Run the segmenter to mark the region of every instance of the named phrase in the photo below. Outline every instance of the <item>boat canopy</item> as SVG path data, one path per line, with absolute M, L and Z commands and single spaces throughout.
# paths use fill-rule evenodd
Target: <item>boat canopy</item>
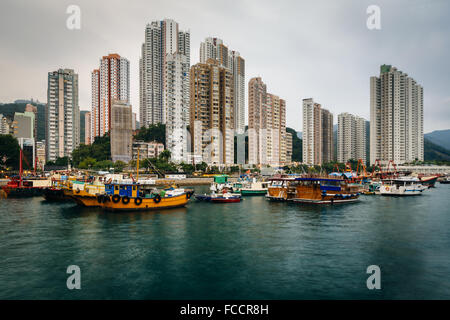
M 214 182 L 217 183 L 221 184 L 222 183 L 227 183 L 228 181 L 228 175 L 217 175 L 215 176 L 214 177 Z

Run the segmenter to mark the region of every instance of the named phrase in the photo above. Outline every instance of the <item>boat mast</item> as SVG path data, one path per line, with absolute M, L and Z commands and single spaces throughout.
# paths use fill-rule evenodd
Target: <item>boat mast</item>
M 19 171 L 19 187 L 23 186 L 22 185 L 22 181 L 23 167 L 22 161 L 23 153 L 22 148 L 20 148 L 20 154 Z
M 139 154 L 140 148 L 138 148 L 137 159 L 137 176 L 136 181 L 138 181 L 139 177 L 139 158 L 140 152 Z

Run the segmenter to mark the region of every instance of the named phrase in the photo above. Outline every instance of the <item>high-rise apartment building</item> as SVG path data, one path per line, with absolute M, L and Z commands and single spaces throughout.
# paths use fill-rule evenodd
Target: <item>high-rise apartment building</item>
M 322 133 L 321 131 L 322 137 L 322 163 L 326 163 L 334 161 L 334 152 L 333 135 L 334 137 L 333 128 L 333 114 L 325 109 L 321 109 L 321 117 L 322 125 L 321 123 Z
M 36 138 L 35 133 L 35 114 L 32 112 L 26 111 L 22 113 L 17 112 L 14 114 L 13 129 L 14 136 L 17 138 L 23 138 L 34 139 Z
M 190 67 L 190 31 L 180 31 L 178 23 L 170 19 L 166 19 L 162 21 L 155 21 L 146 26 L 145 35 L 145 40 L 141 48 L 141 57 L 139 62 L 140 74 L 140 126 L 147 127 L 152 124 L 165 123 L 164 97 L 166 91 L 165 70 L 166 60 L 168 55 L 178 54 L 186 56 L 186 60 Z
M 342 113 L 338 115 L 337 151 L 337 161 L 343 163 L 347 162 L 349 160 L 362 160 L 365 165 L 366 161 L 366 120 L 360 117 L 347 113 Z
M 249 164 L 267 164 L 276 166 L 286 163 L 286 144 L 287 135 L 286 130 L 286 104 L 284 100 L 273 94 L 267 93 L 266 85 L 262 81 L 260 77 L 252 78 L 249 82 L 249 126 L 248 130 L 249 160 Z
M 84 124 L 85 136 L 84 134 L 85 139 L 84 144 L 88 145 L 92 143 L 94 141 L 91 141 L 91 112 L 86 112 L 85 115 Z
M 224 45 L 222 40 L 217 38 L 208 37 L 200 45 L 200 63 L 205 63 L 209 58 L 218 61 L 219 65 L 228 69 L 233 73 L 234 100 L 235 130 L 240 133 L 243 133 L 245 129 L 245 60 L 241 57 L 239 52 L 230 50 Z
M 126 102 L 128 101 L 115 100 L 111 109 L 111 130 L 110 134 L 111 154 L 112 161 L 122 161 L 126 163 L 130 161 L 132 156 L 132 107 Z
M 190 67 L 188 59 L 186 55 L 175 53 L 166 56 L 165 67 L 165 83 L 166 89 L 164 95 L 164 107 L 166 114 L 166 147 L 171 153 L 171 157 L 172 161 L 177 162 L 188 161 L 188 153 L 190 149 L 188 138 L 187 129 L 190 119 L 189 109 L 190 101 L 190 86 L 189 77 Z
M 37 107 L 31 104 L 27 104 L 25 108 L 25 112 L 30 112 L 34 114 L 34 126 L 33 124 L 34 129 L 33 133 L 34 139 L 37 139 L 37 123 L 38 119 L 37 112 Z
M 400 164 L 416 160 L 423 161 L 424 157 L 423 112 L 423 88 L 413 79 L 406 74 L 389 65 L 382 65 L 380 68 L 380 77 L 370 77 L 370 163 L 373 164 L 378 159 L 385 163 L 392 159 L 396 164 Z
M 78 101 L 78 75 L 72 69 L 58 69 L 60 70 L 48 73 L 48 86 L 46 116 L 46 147 L 46 161 L 53 161 L 60 157 L 71 156 L 72 151 L 79 146 L 80 140 L 80 120 L 79 122 L 80 115 Z
M 41 141 L 37 141 L 35 145 L 36 150 L 36 154 L 37 166 L 39 168 L 44 169 L 44 168 L 46 161 L 46 145 L 45 140 Z
M 13 130 L 12 121 L 6 117 L 2 114 L 0 114 L 0 134 L 9 134 L 13 132 Z
M 303 142 L 303 163 L 313 165 L 320 164 L 333 161 L 333 115 L 327 110 L 322 108 L 320 104 L 314 102 L 312 98 L 303 99 L 303 130 L 302 134 Z
M 217 60 L 210 59 L 205 63 L 198 63 L 191 68 L 190 75 L 190 127 L 193 155 L 195 159 L 201 159 L 209 164 L 234 164 L 234 96 L 233 91 L 234 85 L 232 72 L 226 68 L 220 66 Z
M 117 54 L 110 54 L 101 58 L 100 63 L 100 68 L 92 71 L 91 75 L 92 97 L 91 124 L 91 142 L 97 136 L 102 136 L 110 130 L 111 124 L 111 109 L 114 101 L 119 100 L 129 103 L 130 97 L 130 72 L 129 61 L 125 58 Z

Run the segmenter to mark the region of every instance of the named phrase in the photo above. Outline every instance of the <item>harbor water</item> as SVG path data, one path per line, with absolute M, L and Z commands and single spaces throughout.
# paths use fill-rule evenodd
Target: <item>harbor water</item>
M 426 190 L 421 196 L 404 197 L 361 196 L 357 204 L 315 206 L 269 202 L 262 197 L 247 197 L 240 203 L 216 204 L 196 201 L 192 198 L 187 207 L 163 211 L 128 213 L 114 213 L 88 208 L 81 208 L 72 203 L 49 203 L 39 197 L 24 199 L 0 199 L 0 299 L 450 299 L 450 185 L 438 185 L 435 189 Z M 371 265 L 378 265 L 381 271 L 381 290 L 369 290 L 366 285 L 367 269 Z M 69 265 L 78 265 L 81 272 L 81 290 L 69 290 L 66 285 Z M 208 187 L 195 187 L 197 192 L 205 192 Z

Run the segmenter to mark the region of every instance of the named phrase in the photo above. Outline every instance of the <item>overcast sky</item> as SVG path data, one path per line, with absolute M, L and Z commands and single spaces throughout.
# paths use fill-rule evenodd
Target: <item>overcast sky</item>
M 380 64 L 390 64 L 407 73 L 424 87 L 424 120 L 425 132 L 450 128 L 450 2 L 445 0 L 418 0 L 398 1 L 390 0 L 316 1 L 206 0 L 122 1 L 0 0 L 0 102 L 11 102 L 17 99 L 32 98 L 45 102 L 47 93 L 47 72 L 62 68 L 73 68 L 79 75 L 79 100 L 81 109 L 89 111 L 91 102 L 90 72 L 99 66 L 100 57 L 109 53 L 118 53 L 131 61 L 131 102 L 136 113 L 139 109 L 139 73 L 138 64 L 146 23 L 170 17 L 178 22 L 181 30 L 191 30 L 191 64 L 199 62 L 199 44 L 206 36 L 220 37 L 230 49 L 239 51 L 246 61 L 246 92 L 248 80 L 256 76 L 261 76 L 269 92 L 284 98 L 287 104 L 287 125 L 301 132 L 302 114 L 302 99 L 311 97 L 334 114 L 335 124 L 339 113 L 349 112 L 369 119 L 369 76 L 378 75 Z M 71 3 L 81 7 L 81 30 L 68 30 L 66 9 Z M 378 5 L 381 10 L 381 30 L 369 30 L 366 25 L 368 15 L 365 11 L 369 5 Z

